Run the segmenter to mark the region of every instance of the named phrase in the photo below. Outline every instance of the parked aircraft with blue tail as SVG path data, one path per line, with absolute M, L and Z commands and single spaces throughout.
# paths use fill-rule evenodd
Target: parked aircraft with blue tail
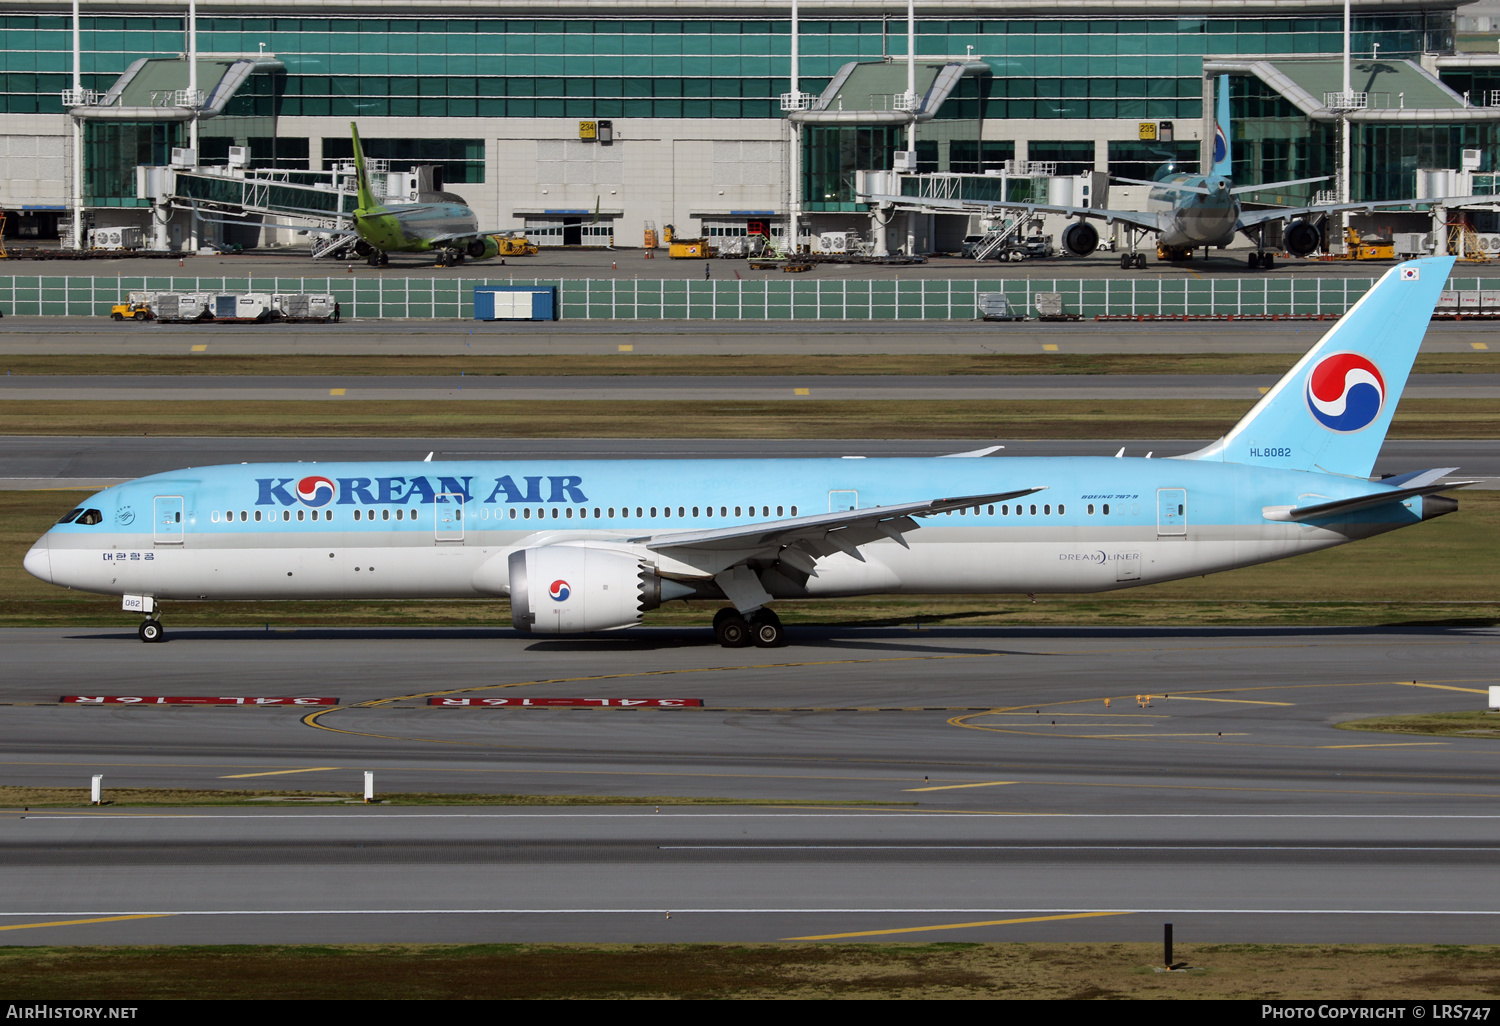
M 785 634 L 770 604 L 781 600 L 874 594 L 1097 592 L 1144 585 L 1272 561 L 1412 526 L 1456 510 L 1457 501 L 1434 493 L 1471 482 L 1447 480 L 1454 467 L 1369 479 L 1453 257 L 1406 262 L 1390 270 L 1221 440 L 1175 458 L 1009 458 L 973 453 L 947 458 L 488 461 L 264 464 L 197 468 L 149 476 L 103 490 L 66 515 L 27 552 L 25 569 L 59 586 L 122 596 L 125 609 L 141 615 L 141 640 L 160 641 L 164 603 L 227 600 L 509 598 L 515 628 L 535 635 L 629 628 L 659 604 L 682 597 L 726 601 L 713 623 L 720 644 L 781 645 Z
M 1212 167 L 1208 175 L 1178 173 L 1167 163 L 1152 181 L 1113 177 L 1112 181 L 1151 187 L 1145 211 L 1003 201 L 949 200 L 873 194 L 857 197 L 862 201 L 891 204 L 895 207 L 963 211 L 979 208 L 1040 214 L 1059 214 L 1080 218 L 1061 232 L 1062 247 L 1074 256 L 1088 256 L 1096 250 L 1101 240 L 1090 219 L 1129 226 L 1129 251 L 1120 256 L 1121 269 L 1146 269 L 1146 256 L 1135 249 L 1143 235 L 1156 235 L 1159 260 L 1186 260 L 1195 249 L 1227 246 L 1243 231 L 1257 246 L 1246 258 L 1250 270 L 1274 268 L 1274 253 L 1266 251 L 1264 229 L 1271 222 L 1287 221 L 1282 237 L 1282 248 L 1296 256 L 1308 256 L 1324 244 L 1318 219 L 1338 212 L 1406 208 L 1437 202 L 1439 198 L 1390 200 L 1244 210 L 1242 197 L 1326 180 L 1326 176 L 1238 186 L 1232 182 L 1228 76 L 1220 76 Z M 1443 197 L 1450 204 L 1459 198 Z

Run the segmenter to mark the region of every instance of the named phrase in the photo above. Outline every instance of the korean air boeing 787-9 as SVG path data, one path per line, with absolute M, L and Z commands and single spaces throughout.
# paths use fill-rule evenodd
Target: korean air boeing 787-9
M 929 458 L 307 463 L 218 466 L 153 475 L 105 489 L 65 515 L 24 557 L 28 572 L 55 585 L 122 596 L 125 609 L 141 615 L 141 640 L 159 641 L 162 604 L 188 600 L 509 598 L 515 628 L 533 634 L 581 633 L 630 627 L 663 602 L 684 597 L 727 602 L 713 621 L 722 645 L 781 645 L 785 634 L 769 604 L 776 600 L 869 594 L 1091 592 L 1132 587 L 1271 561 L 1406 527 L 1456 510 L 1457 501 L 1434 493 L 1469 482 L 1443 482 L 1453 467 L 1369 479 L 1453 257 L 1406 262 L 1390 270 L 1221 440 L 1176 458 Z

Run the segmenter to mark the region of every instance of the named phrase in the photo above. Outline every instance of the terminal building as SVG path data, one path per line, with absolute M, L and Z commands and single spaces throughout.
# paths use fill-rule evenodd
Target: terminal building
M 1351 178 L 1338 184 L 1353 200 L 1406 197 L 1423 169 L 1496 170 L 1500 107 L 1500 54 L 1456 50 L 1457 4 L 1440 0 L 1354 0 L 1351 45 L 1358 110 L 1328 106 L 1341 87 L 1344 6 L 1336 0 L 918 0 L 911 39 L 906 0 L 800 0 L 794 87 L 791 0 L 610 0 L 298 0 L 200 0 L 192 35 L 185 0 L 83 0 L 75 33 L 72 2 L 8 0 L 0 4 L 0 203 L 7 239 L 71 239 L 76 209 L 81 226 L 136 226 L 160 248 L 194 248 L 209 241 L 265 246 L 305 245 L 347 216 L 351 120 L 380 166 L 396 177 L 425 164 L 476 211 L 482 229 L 521 229 L 542 245 L 640 245 L 646 227 L 713 239 L 757 232 L 867 230 L 870 214 L 856 196 L 857 172 L 892 169 L 912 127 L 916 173 L 976 174 L 1029 168 L 1060 177 L 1095 172 L 1149 179 L 1163 164 L 1196 171 L 1212 138 L 1209 98 L 1219 75 L 1230 75 L 1237 184 L 1338 174 L 1341 131 L 1350 133 Z M 958 227 L 927 227 L 915 248 L 941 248 Z M 914 50 L 916 104 L 906 101 L 909 47 Z M 1312 192 L 1263 199 L 1267 202 L 1309 202 Z M 178 165 L 168 180 L 151 170 Z

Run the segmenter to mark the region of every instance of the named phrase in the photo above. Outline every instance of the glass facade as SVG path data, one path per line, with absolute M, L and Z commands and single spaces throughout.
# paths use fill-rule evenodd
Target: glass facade
M 485 179 L 484 141 L 480 139 L 405 139 L 361 138 L 362 147 L 367 157 L 388 160 L 391 171 L 409 171 L 417 165 L 437 165 L 444 169 L 444 181 L 451 184 L 464 183 L 483 183 Z M 322 146 L 324 169 L 331 170 L 333 163 L 353 161 L 353 145 L 350 136 L 323 137 Z
M 259 106 L 284 116 L 778 118 L 780 93 L 788 90 L 789 21 L 783 20 L 497 19 L 200 17 L 199 47 L 202 52 L 274 52 L 288 67 L 282 89 Z M 917 22 L 918 54 L 971 54 L 990 63 L 994 76 L 990 118 L 1195 118 L 1201 116 L 1200 60 L 1206 55 L 1334 53 L 1343 47 L 1339 17 L 1277 18 L 1202 17 L 1181 19 L 927 20 Z M 71 83 L 71 19 L 53 15 L 0 16 L 0 113 L 61 112 L 59 92 Z M 186 49 L 181 17 L 87 16 L 83 17 L 84 87 L 104 90 L 137 57 L 174 55 Z M 800 47 L 803 90 L 818 93 L 843 63 L 906 53 L 905 20 L 803 20 Z M 1356 15 L 1353 48 L 1395 58 L 1452 49 L 1452 11 Z M 973 117 L 961 94 L 952 117 Z
M 1313 121 L 1255 77 L 1231 76 L 1231 119 L 1233 126 L 1233 176 L 1236 183 L 1251 184 L 1327 175 L 1330 181 L 1277 191 L 1289 202 L 1295 198 L 1310 202 L 1314 191 L 1331 189 L 1340 164 L 1339 124 Z M 1400 199 L 1411 195 L 1417 169 L 1461 168 L 1462 149 L 1480 149 L 1482 157 L 1481 171 L 1495 170 L 1494 148 L 1500 141 L 1500 125 L 1493 123 L 1463 124 L 1389 124 L 1353 122 L 1352 126 L 1350 195 L 1353 201 Z
M 94 206 L 129 207 L 148 207 L 151 201 L 136 198 L 135 167 L 140 164 L 163 165 L 170 163 L 171 148 L 184 145 L 185 126 L 178 122 L 136 123 L 135 122 L 87 122 L 84 127 L 84 176 L 83 191 L 86 204 Z
M 1108 171 L 1110 175 L 1140 180 L 1155 181 L 1160 173 L 1169 169 L 1170 173 L 1198 173 L 1200 163 L 1200 150 L 1198 142 L 1112 141 L 1108 143 Z

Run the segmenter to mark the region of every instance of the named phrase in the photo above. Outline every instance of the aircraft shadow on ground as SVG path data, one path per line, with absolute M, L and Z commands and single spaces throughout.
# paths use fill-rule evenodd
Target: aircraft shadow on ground
M 886 650 L 896 647 L 931 652 L 922 642 L 943 641 L 1014 643 L 1021 640 L 1140 639 L 1248 639 L 1296 637 L 1304 638 L 1425 634 L 1439 637 L 1492 631 L 1496 624 L 1486 617 L 1434 623 L 1414 621 L 1381 625 L 1341 626 L 1220 626 L 1104 627 L 996 626 L 789 626 L 787 645 L 770 653 L 810 648 L 835 649 L 864 648 Z M 651 627 L 594 635 L 528 637 L 505 627 L 370 627 L 208 628 L 186 627 L 168 631 L 164 643 L 182 643 L 263 640 L 270 642 L 385 641 L 529 641 L 528 650 L 540 652 L 623 652 L 713 647 L 712 636 L 707 627 Z M 133 629 L 100 628 L 66 635 L 68 640 L 140 643 Z M 971 651 L 988 653 L 996 650 L 985 648 Z M 944 652 L 966 651 L 949 647 Z

